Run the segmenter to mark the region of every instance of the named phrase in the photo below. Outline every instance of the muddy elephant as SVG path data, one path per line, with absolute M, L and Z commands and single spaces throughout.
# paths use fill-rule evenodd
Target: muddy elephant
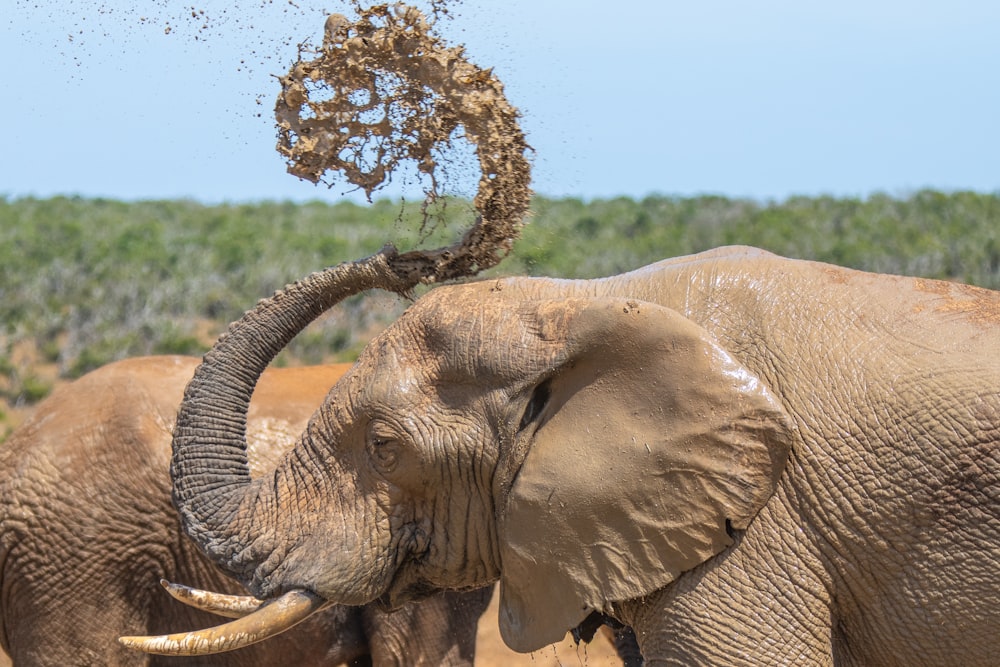
M 217 623 L 219 618 L 180 604 L 155 585 L 160 577 L 238 594 L 246 592 L 227 579 L 183 536 L 170 496 L 169 464 L 171 431 L 183 390 L 199 361 L 188 357 L 150 357 L 113 363 L 55 391 L 0 449 L 0 640 L 16 667 L 31 665 L 98 665 L 179 664 L 177 659 L 151 658 L 124 648 L 116 640 L 123 630 L 159 633 L 180 623 Z M 389 615 L 373 607 L 330 607 L 278 639 L 228 654 L 178 661 L 183 664 L 237 665 L 438 664 L 473 664 L 477 620 L 488 602 L 488 592 L 439 596 Z M 274 466 L 346 365 L 269 370 L 260 380 L 248 418 L 253 474 L 263 474 Z
M 242 422 L 255 377 L 293 334 L 356 283 L 373 286 L 395 260 L 390 253 L 318 272 L 258 305 L 209 354 L 186 395 L 175 436 L 172 469 L 175 496 L 186 530 L 220 565 L 262 599 L 296 600 L 301 616 L 327 603 L 363 604 L 377 598 L 396 606 L 439 589 L 465 589 L 500 580 L 502 637 L 514 650 L 530 651 L 559 638 L 596 610 L 633 626 L 648 665 L 995 665 L 1000 648 L 1000 293 L 958 284 L 867 273 L 736 247 L 672 259 L 625 274 L 598 280 L 494 279 L 431 290 L 372 342 L 315 413 L 289 456 L 268 476 L 254 480 L 247 470 Z M 149 651 L 212 650 L 235 640 L 224 625 L 214 634 L 151 638 L 139 644 Z

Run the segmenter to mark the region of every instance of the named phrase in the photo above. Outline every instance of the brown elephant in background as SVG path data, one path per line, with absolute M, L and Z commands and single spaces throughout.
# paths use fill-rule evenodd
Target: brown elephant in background
M 328 604 L 405 603 L 441 589 L 465 589 L 501 581 L 500 631 L 510 647 L 527 652 L 557 639 L 596 611 L 631 625 L 650 665 L 996 665 L 1000 649 L 1000 293 L 963 285 L 855 271 L 744 248 L 725 248 L 598 280 L 502 279 L 434 289 L 368 345 L 273 472 L 253 480 L 247 469 L 243 423 L 255 379 L 293 335 L 332 303 L 359 289 L 390 285 L 398 258 L 390 252 L 314 274 L 262 302 L 231 328 L 197 371 L 178 416 L 172 463 L 174 494 L 185 529 L 215 561 L 258 596 L 290 604 L 292 621 Z M 211 633 L 123 641 L 155 652 L 209 652 L 238 642 L 225 625 Z
M 174 601 L 155 584 L 160 577 L 233 593 L 246 592 L 222 575 L 182 533 L 170 496 L 169 464 L 171 431 L 183 390 L 199 361 L 188 357 L 149 357 L 113 363 L 55 391 L 0 448 L 0 639 L 16 666 L 173 664 L 248 665 L 426 664 L 473 665 L 477 621 L 489 601 L 490 590 L 434 596 L 391 615 L 369 606 L 328 608 L 277 639 L 224 655 L 183 660 L 147 656 L 125 649 L 116 640 L 123 630 L 156 633 L 184 624 L 215 624 L 219 618 Z M 260 476 L 273 468 L 347 364 L 270 370 L 261 377 L 248 419 L 251 469 Z

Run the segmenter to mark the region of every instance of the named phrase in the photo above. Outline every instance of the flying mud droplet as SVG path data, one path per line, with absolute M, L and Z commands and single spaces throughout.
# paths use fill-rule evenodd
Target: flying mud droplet
M 481 173 L 473 204 L 480 217 L 458 245 L 442 250 L 453 267 L 439 276 L 476 273 L 497 263 L 510 251 L 527 215 L 530 197 L 530 167 L 526 152 L 529 148 L 518 124 L 519 112 L 507 101 L 502 84 L 490 69 L 483 69 L 466 60 L 463 47 L 446 45 L 433 31 L 433 25 L 419 9 L 401 3 L 363 8 L 355 4 L 356 21 L 335 13 L 326 19 L 323 43 L 319 48 L 300 47 L 299 58 L 280 80 L 281 88 L 275 107 L 278 135 L 277 151 L 286 159 L 288 172 L 310 182 L 331 185 L 341 178 L 364 191 L 368 198 L 391 182 L 392 175 L 404 164 L 414 164 L 425 190 L 425 208 L 440 196 L 439 174 L 446 169 L 450 149 L 461 140 L 473 145 Z

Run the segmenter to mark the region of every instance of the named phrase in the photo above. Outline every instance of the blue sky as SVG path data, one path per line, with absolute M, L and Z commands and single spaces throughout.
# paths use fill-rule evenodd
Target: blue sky
M 533 188 L 544 195 L 584 197 L 716 194 L 778 200 L 797 194 L 866 195 L 876 191 L 901 194 L 924 187 L 1000 192 L 1000 3 L 990 0 L 840 0 L 835 3 L 771 0 L 753 2 L 661 0 L 613 3 L 583 0 L 464 0 L 440 30 L 451 41 L 464 43 L 475 63 L 495 67 L 536 151 Z M 345 188 L 318 187 L 288 175 L 276 150 L 271 112 L 278 87 L 272 75 L 284 73 L 299 41 L 318 38 L 326 11 L 345 10 L 342 4 L 279 0 L 147 0 L 141 4 L 110 0 L 7 0 L 0 21 L 0 60 L 5 70 L 0 119 L 7 140 L 0 168 L 0 196 L 71 194 L 129 199 L 191 197 L 205 202 L 342 198 Z

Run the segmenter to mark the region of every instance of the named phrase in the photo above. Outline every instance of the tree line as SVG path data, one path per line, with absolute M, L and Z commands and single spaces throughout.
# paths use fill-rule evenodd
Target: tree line
M 9 402 L 34 402 L 50 389 L 16 352 L 28 345 L 35 352 L 33 360 L 56 365 L 60 376 L 71 379 L 114 359 L 145 354 L 202 354 L 215 336 L 257 300 L 310 271 L 377 251 L 389 239 L 402 248 L 443 245 L 466 227 L 474 213 L 466 200 L 442 200 L 425 220 L 420 204 L 380 201 L 371 205 L 273 202 L 207 205 L 185 200 L 124 202 L 102 198 L 0 198 L 0 391 Z M 874 194 L 863 198 L 795 197 L 776 203 L 716 196 L 623 198 L 594 200 L 534 198 L 530 222 L 510 257 L 490 273 L 590 277 L 623 272 L 660 259 L 731 244 L 753 245 L 787 256 L 824 261 L 858 269 L 954 280 L 1000 290 L 1000 193 L 922 191 L 900 196 Z M 306 363 L 354 357 L 367 339 L 399 314 L 407 303 L 387 295 L 356 296 L 298 336 L 278 363 Z

